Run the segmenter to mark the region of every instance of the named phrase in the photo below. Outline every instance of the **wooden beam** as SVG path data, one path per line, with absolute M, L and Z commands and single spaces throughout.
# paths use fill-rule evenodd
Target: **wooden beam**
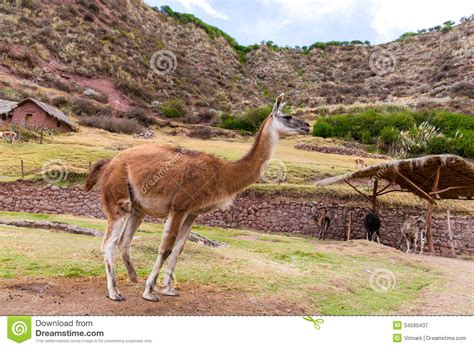
M 343 181 L 350 186 L 361 195 L 365 198 L 370 201 L 372 201 L 371 198 L 370 198 L 365 194 L 359 190 L 349 182 L 346 180 Z
M 445 189 L 440 190 L 432 192 L 430 192 L 430 195 L 433 195 L 445 192 L 450 190 L 454 190 L 468 188 L 472 188 L 472 186 L 457 186 L 453 187 L 449 187 Z
M 435 177 L 433 184 L 433 186 L 431 192 L 436 191 L 438 187 L 441 171 L 441 165 L 438 165 L 436 172 Z M 430 195 L 434 195 L 435 197 L 435 198 L 439 199 L 439 195 L 438 195 L 435 193 L 430 193 Z
M 433 204 L 431 203 L 430 202 L 427 214 L 427 239 L 429 251 L 431 254 L 435 254 L 434 245 L 432 231 L 432 222 Z M 431 192 L 436 191 L 439 183 L 440 175 L 441 171 L 441 167 L 439 164 L 436 171 L 435 177 L 431 191 Z
M 375 179 L 374 182 L 373 186 L 372 199 L 372 211 L 376 216 L 377 214 L 377 195 L 378 183 L 378 179 Z
M 434 245 L 432 233 L 432 218 L 433 208 L 433 204 L 430 203 L 428 208 L 426 220 L 427 222 L 427 239 L 429 252 L 432 254 L 434 254 L 435 250 L 434 249 Z
M 408 193 L 411 191 L 400 189 L 395 189 L 391 190 L 378 194 L 378 196 L 384 195 L 392 192 L 401 192 Z
M 392 184 L 390 181 L 388 185 L 387 185 L 379 191 L 378 192 L 377 194 L 380 195 L 382 193 L 392 185 Z
M 411 187 L 416 191 L 417 191 L 426 199 L 432 204 L 437 204 L 435 200 L 427 193 L 420 188 L 409 179 L 401 173 L 396 169 L 395 170 L 396 174 L 401 178 Z

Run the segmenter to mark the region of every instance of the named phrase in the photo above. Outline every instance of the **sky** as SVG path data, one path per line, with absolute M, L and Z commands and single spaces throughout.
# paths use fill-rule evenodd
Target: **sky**
M 269 40 L 281 46 L 300 46 L 309 45 L 317 41 L 336 41 L 367 40 L 374 44 L 392 41 L 405 32 L 435 26 L 451 19 L 457 23 L 461 17 L 474 14 L 474 0 L 312 0 L 163 0 L 144 0 L 151 6 L 169 5 L 174 11 L 191 13 L 204 21 L 221 29 L 236 39 L 240 44 L 247 45 Z

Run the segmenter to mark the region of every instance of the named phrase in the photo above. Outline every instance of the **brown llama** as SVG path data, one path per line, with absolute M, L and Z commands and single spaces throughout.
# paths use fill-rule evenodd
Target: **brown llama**
M 124 300 L 117 287 L 114 268 L 114 249 L 118 243 L 130 281 L 137 282 L 137 275 L 131 261 L 130 249 L 133 236 L 145 215 L 166 219 L 156 262 L 146 282 L 143 298 L 152 301 L 160 301 L 155 286 L 159 273 L 165 261 L 169 258 L 162 294 L 172 296 L 178 295 L 172 284 L 172 278 L 178 257 L 182 251 L 193 224 L 198 215 L 229 206 L 237 194 L 261 177 L 273 154 L 279 138 L 286 135 L 305 134 L 309 133 L 309 124 L 300 119 L 283 113 L 283 94 L 276 99 L 272 112 L 264 121 L 257 134 L 253 145 L 248 153 L 239 160 L 233 161 L 225 161 L 209 154 L 161 145 L 144 145 L 124 150 L 112 159 L 101 160 L 94 165 L 87 179 L 85 189 L 89 192 L 98 182 L 100 190 L 102 208 L 108 219 L 108 226 L 102 243 L 107 279 L 108 295 L 110 299 L 118 301 Z

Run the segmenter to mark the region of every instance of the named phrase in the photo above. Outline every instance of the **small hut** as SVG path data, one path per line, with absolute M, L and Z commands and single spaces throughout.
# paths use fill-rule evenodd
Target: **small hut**
M 77 128 L 64 113 L 55 107 L 32 98 L 27 98 L 19 102 L 0 100 L 0 125 L 18 125 L 26 127 L 50 129 L 62 132 L 69 132 L 74 130 Z

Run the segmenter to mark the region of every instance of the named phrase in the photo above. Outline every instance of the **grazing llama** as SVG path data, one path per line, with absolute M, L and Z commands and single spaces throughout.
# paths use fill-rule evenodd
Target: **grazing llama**
M 5 143 L 5 141 L 13 143 L 17 138 L 18 136 L 16 132 L 10 131 L 2 131 L 4 132 L 0 132 L 0 137 Z
M 420 240 L 420 256 L 423 252 L 424 247 L 426 232 L 427 224 L 425 218 L 421 217 L 413 216 L 402 223 L 401 232 L 406 241 L 407 249 L 406 253 L 410 252 L 411 245 L 415 246 L 413 247 L 413 253 L 416 253 L 417 245 L 418 240 Z
M 137 282 L 137 275 L 130 259 L 130 249 L 133 236 L 145 215 L 166 219 L 156 261 L 146 282 L 143 298 L 152 301 L 160 301 L 155 286 L 159 273 L 165 261 L 169 259 L 164 279 L 164 287 L 162 294 L 172 296 L 179 295 L 172 285 L 172 276 L 178 259 L 197 216 L 218 209 L 228 207 L 239 192 L 260 179 L 273 154 L 280 137 L 286 135 L 305 134 L 309 133 L 309 124 L 300 119 L 283 113 L 283 94 L 276 99 L 272 112 L 264 121 L 257 134 L 253 145 L 248 153 L 238 161 L 224 161 L 212 155 L 168 146 L 152 145 L 144 145 L 122 151 L 112 159 L 105 159 L 95 163 L 88 176 L 85 188 L 88 192 L 99 182 L 102 208 L 108 219 L 108 226 L 102 243 L 107 279 L 108 295 L 110 299 L 118 301 L 124 300 L 117 287 L 114 268 L 114 249 L 118 243 L 130 281 Z
M 381 224 L 380 220 L 378 216 L 372 212 L 370 212 L 366 215 L 365 219 L 364 224 L 366 231 L 366 236 L 367 240 L 371 241 L 373 240 L 373 236 L 375 233 L 377 240 L 377 242 L 380 243 L 380 230 Z
M 325 235 L 330 225 L 331 219 L 327 216 L 326 211 L 323 211 L 317 220 L 317 224 L 319 227 L 319 234 L 318 238 L 319 240 L 323 240 L 325 239 Z
M 367 167 L 367 165 L 363 159 L 362 159 L 356 158 L 358 159 L 355 159 L 356 168 L 360 168 Z

